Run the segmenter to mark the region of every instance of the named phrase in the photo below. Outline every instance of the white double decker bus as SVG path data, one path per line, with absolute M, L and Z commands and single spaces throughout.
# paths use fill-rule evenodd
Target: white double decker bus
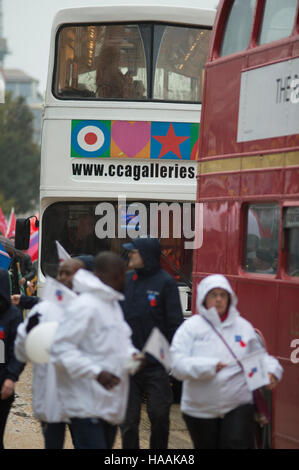
M 123 242 L 150 231 L 152 208 L 158 208 L 159 217 L 156 223 L 163 251 L 162 264 L 178 281 L 184 310 L 188 311 L 188 294 L 190 290 L 192 269 L 192 250 L 185 248 L 185 241 L 192 236 L 183 232 L 188 222 L 194 228 L 194 209 L 189 207 L 196 199 L 197 158 L 204 68 L 215 11 L 199 8 L 201 1 L 147 0 L 142 4 L 133 0 L 127 2 L 106 0 L 98 6 L 62 10 L 55 16 L 52 31 L 49 68 L 42 135 L 40 210 L 41 217 L 40 238 L 39 283 L 43 282 L 45 274 L 55 276 L 58 260 L 55 245 L 55 239 L 73 256 L 96 253 L 104 249 L 113 250 L 121 254 Z M 167 221 L 169 233 L 161 231 Z

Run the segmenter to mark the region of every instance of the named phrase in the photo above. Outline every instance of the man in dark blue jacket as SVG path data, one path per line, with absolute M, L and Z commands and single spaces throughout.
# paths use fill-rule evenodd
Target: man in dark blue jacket
M 132 340 L 135 347 L 141 351 L 154 326 L 158 328 L 170 343 L 173 335 L 183 320 L 181 305 L 176 281 L 165 271 L 161 269 L 160 262 L 161 250 L 159 240 L 152 238 L 138 238 L 127 244 L 123 245 L 125 249 L 129 251 L 129 268 L 134 270 L 127 273 L 125 289 L 125 300 L 123 304 L 124 315 L 133 332 Z M 164 449 L 168 448 L 169 422 L 169 413 L 172 400 L 172 393 L 168 374 L 160 363 L 148 355 L 145 367 L 139 372 L 131 377 L 128 407 L 125 421 L 122 427 L 122 440 L 124 449 L 139 449 L 139 425 L 142 399 L 145 393 L 147 401 L 147 410 L 151 425 L 150 449 Z
M 20 374 L 24 368 L 24 364 L 20 363 L 15 357 L 14 352 L 14 343 L 18 326 L 22 321 L 22 312 L 16 307 L 11 305 L 10 296 L 10 287 L 8 271 L 0 268 L 0 449 L 4 449 L 3 440 L 4 432 L 7 419 L 10 409 L 14 400 L 14 393 L 15 383 L 18 379 Z

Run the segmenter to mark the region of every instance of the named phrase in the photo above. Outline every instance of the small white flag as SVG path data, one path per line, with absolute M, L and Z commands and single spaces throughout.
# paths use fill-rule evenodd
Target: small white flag
M 60 263 L 69 259 L 71 259 L 71 257 L 59 242 L 56 239 L 55 243 L 56 243 L 58 257 L 59 259 L 59 263 Z
M 42 299 L 45 300 L 56 303 L 64 307 L 71 301 L 78 296 L 71 290 L 51 277 L 47 277 L 44 287 L 42 291 Z
M 242 359 L 242 366 L 243 364 L 246 379 L 249 390 L 253 391 L 254 390 L 259 388 L 270 383 L 269 378 L 266 367 L 266 360 L 265 362 L 266 354 L 263 350 L 252 354 Z
M 158 360 L 164 366 L 167 371 L 169 371 L 171 362 L 169 344 L 167 340 L 157 327 L 154 327 L 142 351 L 150 354 Z

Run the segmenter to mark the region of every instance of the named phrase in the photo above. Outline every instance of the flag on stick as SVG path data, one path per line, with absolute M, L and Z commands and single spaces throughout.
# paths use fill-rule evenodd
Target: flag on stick
M 12 208 L 11 211 L 10 217 L 6 233 L 6 238 L 15 237 L 16 220 L 15 211 L 14 213 L 14 208 Z
M 167 340 L 157 327 L 154 327 L 142 351 L 142 352 L 146 352 L 150 354 L 154 357 L 164 366 L 167 371 L 169 371 L 171 362 L 170 355 L 169 344 Z
M 36 261 L 38 258 L 38 250 L 39 236 L 39 232 L 37 231 L 35 232 L 33 232 L 30 237 L 30 241 L 28 250 L 28 254 L 30 255 L 32 262 Z
M 269 384 L 269 377 L 267 372 L 265 360 L 266 358 L 266 353 L 262 350 L 263 351 L 258 351 L 250 355 L 243 358 L 241 362 L 244 368 L 244 372 L 245 374 L 246 380 L 249 390 L 253 391 L 265 385 Z
M 65 261 L 72 258 L 57 240 L 55 242 L 56 244 L 59 261 L 60 264 L 63 261 Z
M 7 222 L 5 217 L 1 208 L 0 209 L 0 231 L 4 236 L 6 235 L 7 227 Z

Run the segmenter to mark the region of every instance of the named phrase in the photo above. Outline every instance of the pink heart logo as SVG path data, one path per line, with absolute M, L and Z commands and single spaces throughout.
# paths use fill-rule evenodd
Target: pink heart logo
M 112 124 L 111 137 L 117 146 L 123 151 L 126 156 L 131 157 L 135 156 L 146 146 L 150 139 L 151 135 L 151 127 L 150 122 L 137 122 L 121 121 L 117 121 Z

